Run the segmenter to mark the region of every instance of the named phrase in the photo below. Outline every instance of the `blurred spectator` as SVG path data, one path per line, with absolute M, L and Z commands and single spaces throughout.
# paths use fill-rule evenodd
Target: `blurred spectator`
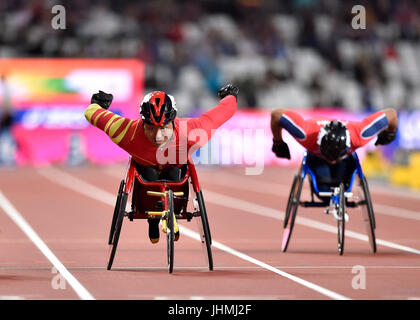
M 419 50 L 417 44 L 420 37 L 420 2 L 413 0 L 368 0 L 350 1 L 328 0 L 205 0 L 201 1 L 189 0 L 122 0 L 117 2 L 107 1 L 1 0 L 0 5 L 0 56 L 97 57 L 140 58 L 146 63 L 146 91 L 162 88 L 179 96 L 182 102 L 181 112 L 186 113 L 209 106 L 215 92 L 223 83 L 232 82 L 241 87 L 240 106 L 267 108 L 283 106 L 289 108 L 329 107 L 334 106 L 356 111 L 373 110 L 390 107 L 397 108 L 420 108 L 416 96 L 420 83 Z M 54 4 L 62 4 L 66 9 L 67 29 L 54 31 L 51 26 L 51 9 Z M 366 10 L 366 30 L 353 30 L 351 22 L 354 16 L 351 11 L 354 5 L 363 5 Z
M 8 165 L 6 166 L 14 165 L 15 161 L 14 152 L 14 140 L 10 131 L 13 123 L 13 111 L 11 101 L 10 89 L 9 89 L 6 77 L 3 73 L 0 79 L 0 85 L 1 101 L 2 107 L 0 111 L 0 165 Z

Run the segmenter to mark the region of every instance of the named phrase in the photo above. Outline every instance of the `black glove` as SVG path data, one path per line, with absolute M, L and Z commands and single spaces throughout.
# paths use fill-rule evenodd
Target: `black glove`
M 113 99 L 113 95 L 112 94 L 108 94 L 100 90 L 99 91 L 99 92 L 92 95 L 91 102 L 92 104 L 95 103 L 101 106 L 102 108 L 107 109 L 109 108 Z
M 283 141 L 277 141 L 273 140 L 273 143 L 272 150 L 276 155 L 277 157 L 281 158 L 285 158 L 290 159 L 290 152 L 287 143 L 286 143 Z
M 227 85 L 223 87 L 218 91 L 218 95 L 220 99 L 222 99 L 228 95 L 233 95 L 237 100 L 238 92 L 239 94 L 239 89 L 236 87 L 230 84 Z
M 11 127 L 13 123 L 13 116 L 10 112 L 6 112 L 1 118 L 0 123 L 0 129 L 7 128 Z
M 396 139 L 396 132 L 390 132 L 385 130 L 381 132 L 380 132 L 375 143 L 375 146 L 380 145 L 385 145 L 389 144 Z

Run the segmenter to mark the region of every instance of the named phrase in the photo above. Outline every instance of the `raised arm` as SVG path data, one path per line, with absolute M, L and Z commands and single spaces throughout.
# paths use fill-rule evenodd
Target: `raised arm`
M 136 125 L 136 121 L 131 120 L 120 116 L 112 112 L 107 110 L 112 102 L 112 95 L 101 91 L 98 93 L 93 95 L 91 102 L 92 102 L 85 111 L 85 118 L 94 126 L 104 131 L 111 139 L 115 143 L 120 146 L 124 142 L 124 138 L 128 135 L 130 128 Z
M 239 89 L 231 85 L 228 85 L 219 90 L 219 96 L 221 99 L 218 105 L 203 114 L 197 118 L 189 119 L 187 123 L 189 133 L 192 130 L 197 129 L 204 130 L 206 133 L 209 140 L 214 132 L 214 130 L 218 128 L 231 118 L 234 114 L 237 108 L 237 97 Z M 208 140 L 200 140 L 200 146 L 208 142 Z

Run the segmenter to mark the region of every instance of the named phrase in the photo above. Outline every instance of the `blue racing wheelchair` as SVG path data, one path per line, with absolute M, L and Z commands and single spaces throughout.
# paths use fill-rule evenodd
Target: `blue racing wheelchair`
M 310 155 L 306 150 L 299 171 L 294 177 L 286 208 L 284 220 L 284 228 L 282 246 L 282 251 L 286 252 L 289 244 L 299 206 L 306 207 L 327 207 L 325 213 L 333 215 L 337 222 L 338 230 L 338 250 L 340 255 L 343 255 L 345 234 L 345 225 L 348 218 L 346 208 L 351 207 L 361 207 L 372 252 L 376 253 L 376 245 L 375 230 L 376 226 L 372 203 L 367 180 L 363 173 L 357 154 L 355 152 L 349 156 L 354 168 L 346 182 L 332 179 L 320 182 L 321 178 L 317 177 L 314 170 L 308 162 Z M 311 192 L 311 201 L 301 201 L 301 195 L 304 179 L 308 176 Z M 352 192 L 352 188 L 357 175 L 358 181 L 359 197 L 355 197 Z M 329 191 L 321 191 L 318 184 L 322 183 L 328 183 Z M 318 198 L 316 201 L 314 195 Z

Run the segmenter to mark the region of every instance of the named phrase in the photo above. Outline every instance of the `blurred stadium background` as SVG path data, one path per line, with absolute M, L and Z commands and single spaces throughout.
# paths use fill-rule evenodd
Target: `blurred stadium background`
M 263 150 L 265 165 L 284 165 L 300 163 L 302 149 L 291 140 L 294 156 L 291 162 L 276 159 L 272 153 L 268 118 L 272 107 L 300 109 L 305 116 L 336 116 L 348 119 L 359 119 L 368 113 L 387 108 L 398 109 L 400 124 L 397 141 L 388 146 L 376 149 L 371 145 L 361 151 L 366 175 L 386 179 L 395 184 L 420 189 L 420 157 L 417 151 L 420 146 L 420 19 L 420 2 L 413 0 L 342 1 L 334 0 L 292 0 L 138 1 L 85 1 L 1 0 L 0 5 L 0 35 L 1 111 L 0 163 L 3 168 L 13 168 L 25 165 L 42 166 L 57 163 L 75 166 L 91 162 L 103 164 L 126 160 L 127 155 L 85 121 L 83 111 L 89 103 L 91 94 L 100 89 L 114 94 L 113 112 L 136 118 L 143 93 L 158 89 L 167 91 L 175 96 L 181 116 L 194 116 L 216 105 L 218 101 L 216 92 L 224 84 L 230 82 L 240 87 L 239 112 L 224 127 L 234 137 L 237 132 L 241 140 L 245 129 L 252 129 L 253 142 L 243 144 L 250 150 Z M 352 29 L 352 7 L 360 4 L 366 9 L 366 29 Z M 65 8 L 65 29 L 54 29 L 52 8 L 58 4 Z M 206 148 L 234 149 L 236 139 L 219 144 L 217 135 Z M 264 130 L 262 139 L 258 138 L 257 129 Z M 224 164 L 236 164 L 232 159 Z

